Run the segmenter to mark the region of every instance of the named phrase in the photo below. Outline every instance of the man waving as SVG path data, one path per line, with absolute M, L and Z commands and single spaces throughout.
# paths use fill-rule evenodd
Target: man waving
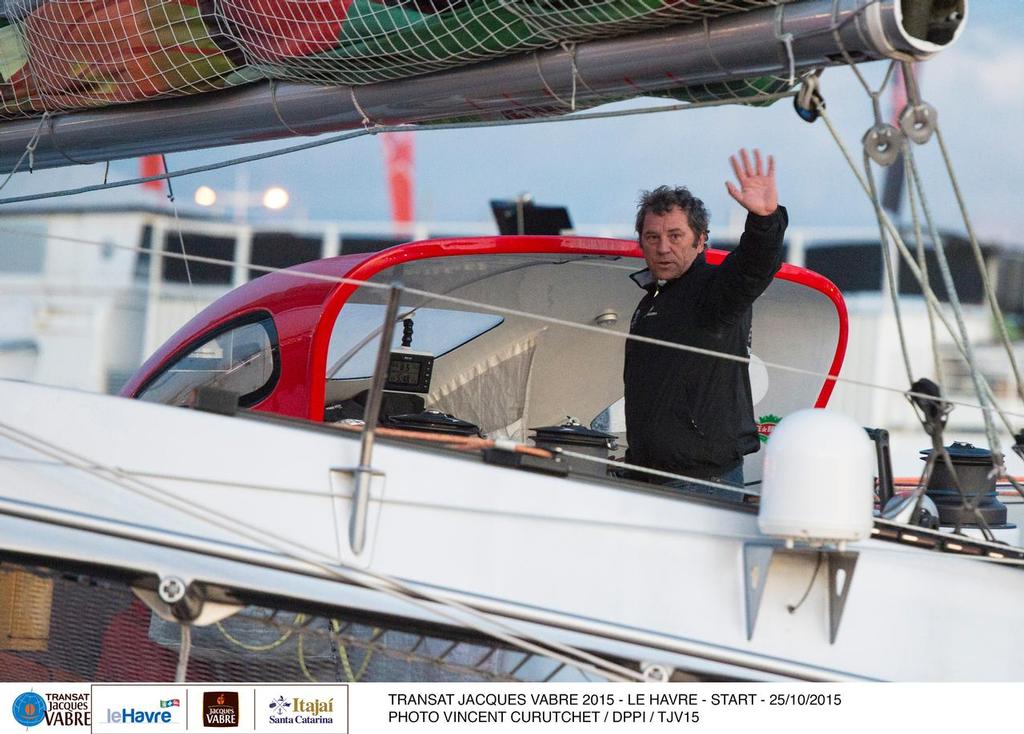
M 730 158 L 737 181 L 725 183 L 729 194 L 749 212 L 739 246 L 716 267 L 705 262 L 709 215 L 703 203 L 684 187 L 661 186 L 640 196 L 635 227 L 648 268 L 631 276 L 646 292 L 632 316 L 630 334 L 746 357 L 750 354 L 752 303 L 764 292 L 781 265 L 783 237 L 788 220 L 785 208 L 778 205 L 774 160 L 769 155 L 766 167 L 758 150 L 753 152 L 753 162 L 745 149 Z M 759 449 L 746 363 L 630 340 L 626 344 L 624 377 L 628 462 L 674 473 L 743 486 L 742 457 Z M 688 487 L 682 480 L 672 480 L 669 486 Z

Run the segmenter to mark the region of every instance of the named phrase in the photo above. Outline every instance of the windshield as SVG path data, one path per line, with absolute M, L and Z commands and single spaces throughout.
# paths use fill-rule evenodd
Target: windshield
M 345 306 L 332 334 L 328 350 L 327 377 L 331 379 L 360 379 L 369 377 L 372 373 L 379 344 L 379 333 L 385 313 L 385 305 L 349 303 Z M 426 352 L 439 357 L 468 342 L 502 323 L 503 319 L 493 314 L 432 308 L 419 308 L 412 311 L 408 309 L 398 311 L 400 315 L 408 314 L 413 320 L 413 338 L 410 348 L 415 351 Z M 403 332 L 400 324 L 395 327 L 392 343 L 392 349 L 401 347 Z

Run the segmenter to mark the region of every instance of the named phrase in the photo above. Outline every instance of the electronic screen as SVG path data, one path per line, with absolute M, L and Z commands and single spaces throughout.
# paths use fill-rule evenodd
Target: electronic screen
M 425 393 L 429 391 L 431 374 L 434 360 L 433 356 L 428 354 L 409 352 L 392 352 L 389 360 L 385 390 L 406 392 Z
M 388 382 L 404 385 L 417 385 L 420 379 L 421 365 L 416 362 L 406 362 L 393 359 L 389 366 Z

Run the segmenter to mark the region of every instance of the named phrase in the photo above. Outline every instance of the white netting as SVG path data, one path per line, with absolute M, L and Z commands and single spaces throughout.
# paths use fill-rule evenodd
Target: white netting
M 789 0 L 0 0 L 0 118 L 132 102 L 167 96 L 199 93 L 260 79 L 276 79 L 327 84 L 366 84 L 428 73 L 514 53 L 636 32 L 779 4 Z M 693 100 L 776 91 L 776 80 L 765 78 L 749 84 L 719 85 L 681 97 Z

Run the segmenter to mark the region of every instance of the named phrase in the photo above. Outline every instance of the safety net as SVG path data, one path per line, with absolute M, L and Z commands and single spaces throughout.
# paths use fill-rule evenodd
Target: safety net
M 327 608 L 293 600 L 285 609 L 281 599 L 249 599 L 225 619 L 202 626 L 189 625 L 186 644 L 182 624 L 159 617 L 143 602 L 128 583 L 106 574 L 81 573 L 7 562 L 0 564 L 0 680 L 125 682 L 140 681 L 173 681 L 180 671 L 191 682 L 246 681 L 292 682 L 373 681 L 524 681 L 528 682 L 596 680 L 595 676 L 548 657 L 502 644 L 466 629 L 435 626 L 377 616 L 362 611 Z
M 198 93 L 268 79 L 313 83 L 359 85 L 409 77 L 509 55 L 688 23 L 783 3 L 791 0 L 0 0 L 0 117 L 10 118 Z M 674 96 L 688 100 L 755 95 L 780 89 L 778 79 L 768 77 L 680 90 Z

